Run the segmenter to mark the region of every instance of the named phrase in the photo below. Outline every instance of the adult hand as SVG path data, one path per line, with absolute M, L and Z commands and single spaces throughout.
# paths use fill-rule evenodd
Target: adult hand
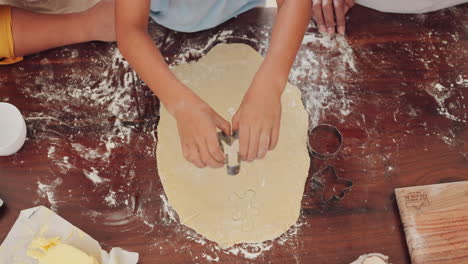
M 350 8 L 354 6 L 355 2 L 354 0 L 313 0 L 313 4 L 312 11 L 313 17 L 316 22 L 320 32 L 325 33 L 333 34 L 337 32 L 340 34 L 345 34 L 345 15 L 349 10 Z

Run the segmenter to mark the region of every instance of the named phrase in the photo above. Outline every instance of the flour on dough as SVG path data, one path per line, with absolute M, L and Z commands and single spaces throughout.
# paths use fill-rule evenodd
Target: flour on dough
M 157 159 L 160 177 L 169 202 L 178 214 L 181 223 L 193 229 L 208 239 L 216 242 L 222 247 L 228 247 L 237 243 L 250 242 L 260 242 L 276 238 L 288 230 L 298 220 L 301 202 L 310 162 L 306 146 L 308 125 L 308 117 L 301 100 L 301 94 L 298 88 L 288 84 L 282 97 L 282 117 L 279 143 L 274 151 L 268 153 L 266 159 L 250 163 L 242 162 L 240 173 L 235 176 L 227 175 L 225 167 L 218 169 L 205 168 L 200 170 L 184 159 L 181 149 L 175 121 L 165 108 L 161 108 L 161 117 L 158 129 Z M 180 80 L 189 87 L 226 119 L 231 120 L 263 59 L 252 47 L 242 44 L 219 44 L 197 62 L 175 66 L 173 71 Z

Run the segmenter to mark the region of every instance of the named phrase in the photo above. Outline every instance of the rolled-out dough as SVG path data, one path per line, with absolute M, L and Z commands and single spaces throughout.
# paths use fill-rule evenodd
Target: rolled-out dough
M 299 89 L 288 84 L 282 97 L 282 117 L 279 143 L 274 151 L 268 153 L 265 159 L 250 163 L 242 162 L 239 175 L 233 176 L 227 175 L 226 168 L 214 169 L 208 168 L 200 169 L 185 160 L 182 153 L 175 120 L 165 108 L 161 108 L 158 136 L 157 159 L 160 177 L 169 202 L 178 214 L 181 223 L 193 229 L 208 239 L 216 242 L 222 247 L 227 247 L 244 242 L 260 242 L 278 237 L 295 224 L 299 217 L 301 201 L 309 167 L 309 156 L 306 148 L 308 124 L 308 116 L 303 106 Z M 242 44 L 219 44 L 197 62 L 174 66 L 173 71 L 179 79 L 194 91 L 220 114 L 230 122 L 263 59 L 252 47 Z

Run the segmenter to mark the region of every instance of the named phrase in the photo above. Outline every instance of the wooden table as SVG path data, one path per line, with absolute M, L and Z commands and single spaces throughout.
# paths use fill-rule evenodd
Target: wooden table
M 377 252 L 389 255 L 392 263 L 410 263 L 393 191 L 398 187 L 468 180 L 468 4 L 459 7 L 424 15 L 400 15 L 384 14 L 358 6 L 349 13 L 347 38 L 321 37 L 313 25 L 308 31 L 290 79 L 302 91 L 305 104 L 310 113 L 311 127 L 319 122 L 337 125 L 344 137 L 344 146 L 338 157 L 328 162 L 311 160 L 310 176 L 326 164 L 334 164 L 339 176 L 353 180 L 354 186 L 341 202 L 325 206 L 321 204 L 321 190 L 309 178 L 305 187 L 301 216 L 297 225 L 279 239 L 258 245 L 245 245 L 223 250 L 177 222 L 176 216 L 168 207 L 156 166 L 157 132 L 159 101 L 133 72 L 117 50 L 115 44 L 97 43 L 82 44 L 49 51 L 29 57 L 19 64 L 0 68 L 0 100 L 13 103 L 21 109 L 28 126 L 28 138 L 22 150 L 13 156 L 0 158 L 0 196 L 7 204 L 0 211 L 0 242 L 5 237 L 21 210 L 39 205 L 46 205 L 99 241 L 106 249 L 117 246 L 141 253 L 140 263 L 210 263 L 217 260 L 221 263 L 348 263 L 364 253 Z M 274 14 L 274 9 L 256 9 L 215 29 L 196 34 L 175 33 L 151 24 L 150 31 L 171 65 L 197 58 L 218 42 L 241 42 L 250 44 L 264 54 Z

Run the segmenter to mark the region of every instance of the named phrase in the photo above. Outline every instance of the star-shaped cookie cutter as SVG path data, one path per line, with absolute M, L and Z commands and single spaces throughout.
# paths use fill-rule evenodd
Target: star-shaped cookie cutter
M 315 184 L 322 188 L 322 197 L 321 195 L 322 204 L 327 204 L 332 201 L 340 202 L 345 196 L 345 194 L 351 190 L 353 186 L 353 181 L 337 176 L 336 171 L 334 166 L 330 165 L 328 165 L 319 171 L 313 174 L 312 179 Z M 326 183 L 322 183 L 322 181 L 320 181 L 320 175 L 324 174 L 327 170 L 331 170 L 332 177 L 337 180 L 336 181 L 345 185 L 345 187 L 340 191 L 338 195 L 336 194 L 333 195 L 327 199 L 325 199 L 325 192 L 327 185 Z

